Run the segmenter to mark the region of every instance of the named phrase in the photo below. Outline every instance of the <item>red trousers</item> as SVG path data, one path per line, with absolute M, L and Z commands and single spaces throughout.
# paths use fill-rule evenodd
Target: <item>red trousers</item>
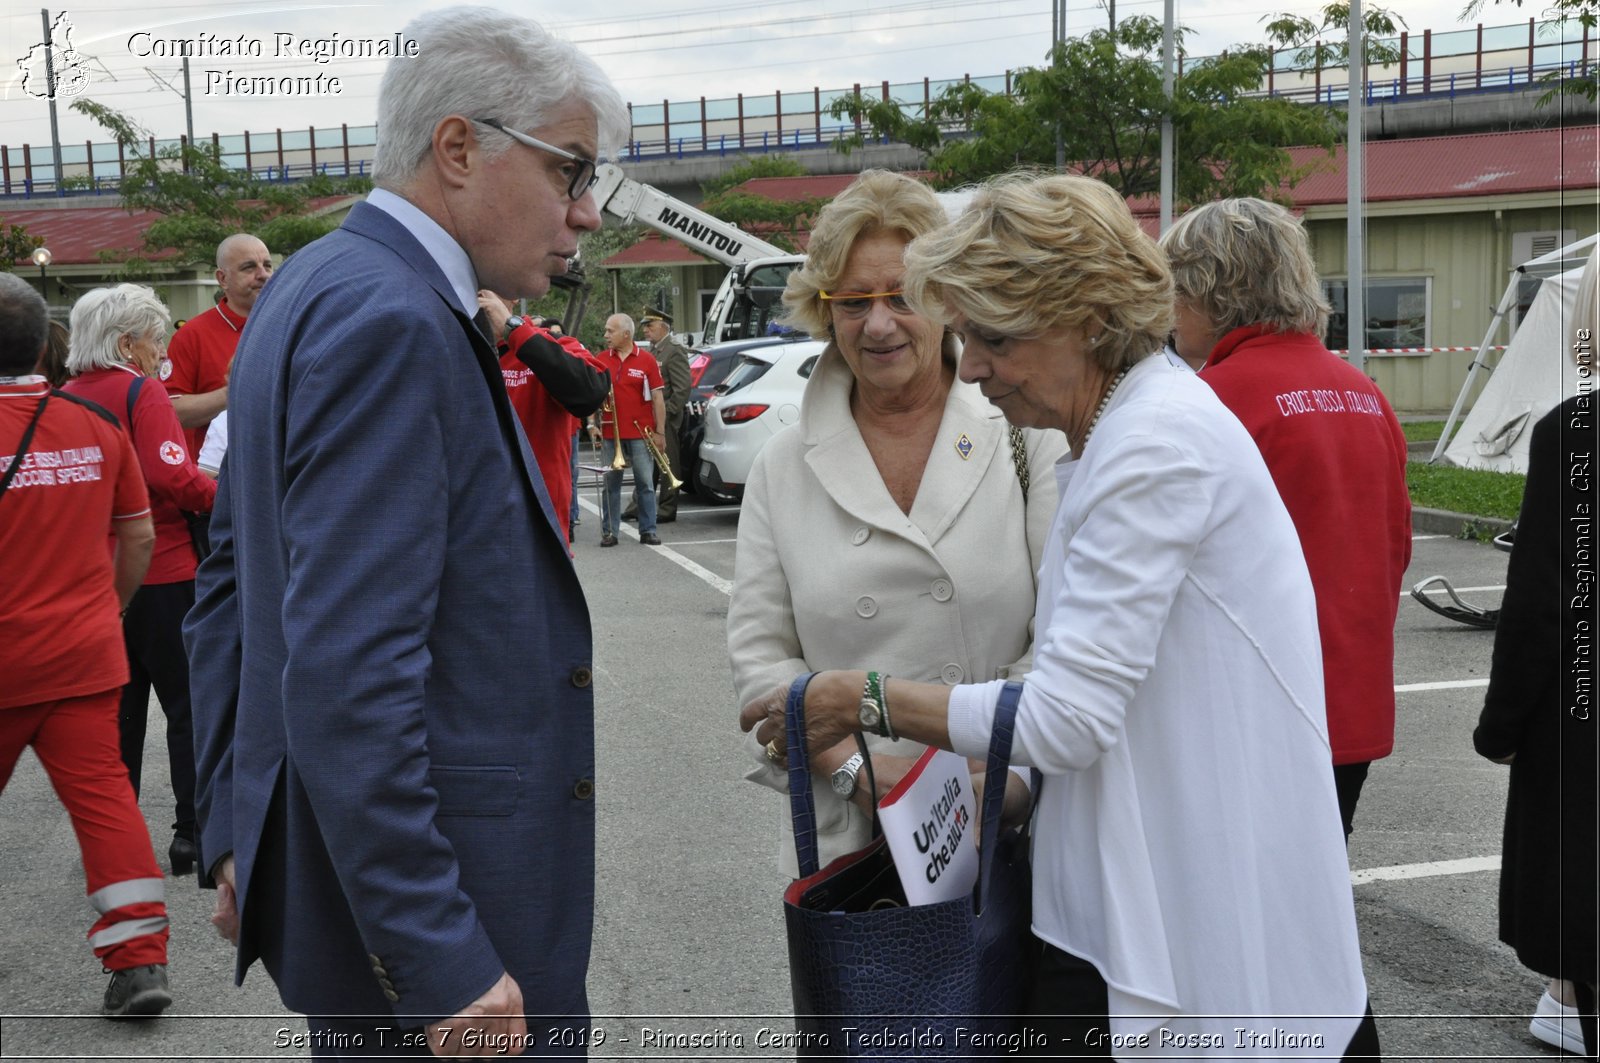
M 89 901 L 100 915 L 87 934 L 94 952 L 108 971 L 167 962 L 168 921 L 164 900 L 164 882 L 120 752 L 118 721 L 120 687 L 97 694 L 0 710 L 0 791 L 6 785 L 24 748 L 31 746 L 69 814 L 81 850 Z

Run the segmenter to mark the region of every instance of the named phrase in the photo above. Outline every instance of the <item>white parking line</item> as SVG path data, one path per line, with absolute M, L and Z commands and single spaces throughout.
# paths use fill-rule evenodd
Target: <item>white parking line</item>
M 719 576 L 690 559 L 663 545 L 651 548 L 659 555 L 666 558 L 725 595 L 731 595 L 732 582 Z M 637 541 L 640 533 L 627 522 L 621 522 L 620 529 L 622 534 Z M 599 517 L 599 508 L 587 499 L 580 499 L 581 507 Z
M 718 544 L 734 543 L 738 542 L 736 538 L 725 538 L 721 539 L 699 540 L 673 540 L 673 546 L 688 546 Z
M 1414 542 L 1419 541 L 1431 540 L 1449 538 L 1454 538 L 1443 534 L 1415 534 L 1411 537 Z
M 1393 688 L 1396 693 L 1405 693 L 1452 689 L 1462 689 L 1487 687 L 1489 682 L 1487 678 L 1477 679 L 1418 683 L 1397 685 Z
M 1501 856 L 1489 856 L 1373 868 L 1351 871 L 1351 882 L 1353 886 L 1375 881 L 1399 880 L 1453 875 L 1500 869 Z

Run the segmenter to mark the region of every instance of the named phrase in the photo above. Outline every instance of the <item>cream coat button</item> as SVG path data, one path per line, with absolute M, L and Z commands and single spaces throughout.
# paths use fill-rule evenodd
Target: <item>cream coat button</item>
M 942 680 L 948 685 L 956 685 L 961 683 L 965 677 L 964 669 L 959 664 L 949 663 L 944 666 L 941 673 Z
M 937 579 L 932 585 L 932 595 L 935 600 L 942 603 L 950 600 L 953 596 L 953 588 L 949 581 L 942 579 Z
M 869 596 L 863 596 L 858 599 L 856 611 L 861 618 L 870 618 L 874 616 L 878 610 L 877 604 L 873 598 Z
M 853 545 L 860 546 L 867 542 L 871 533 L 869 528 L 861 527 L 856 530 L 852 538 Z

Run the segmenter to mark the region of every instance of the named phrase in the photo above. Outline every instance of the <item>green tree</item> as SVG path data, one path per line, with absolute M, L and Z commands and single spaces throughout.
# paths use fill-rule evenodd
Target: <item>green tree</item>
M 71 106 L 96 122 L 122 146 L 127 162 L 118 192 L 129 213 L 145 210 L 164 215 L 144 232 L 143 249 L 148 255 L 175 248 L 183 265 L 210 265 L 214 260 L 216 246 L 227 236 L 240 231 L 254 233 L 275 253 L 287 255 L 335 228 L 334 222 L 310 215 L 311 202 L 320 197 L 362 194 L 372 186 L 366 177 L 336 178 L 321 174 L 290 183 L 264 181 L 249 171 L 226 166 L 218 150 L 210 143 L 165 146 L 150 153 L 149 134 L 123 114 L 85 97 Z M 149 261 L 136 255 L 124 262 L 125 276 L 147 275 Z M 124 256 L 110 251 L 101 255 L 110 261 Z
M 42 238 L 30 235 L 22 225 L 0 221 L 0 261 L 6 269 L 15 271 L 18 267 L 19 260 L 28 260 L 34 250 L 43 244 Z M 24 268 L 34 268 L 29 260 Z
M 812 197 L 795 201 L 782 201 L 737 189 L 741 185 L 754 178 L 805 176 L 810 172 L 789 157 L 769 155 L 745 158 L 712 181 L 702 184 L 703 199 L 701 209 L 787 251 L 798 251 L 797 234 L 809 230 L 810 219 L 828 202 L 827 197 Z
M 834 117 L 859 118 L 864 134 L 840 143 L 841 150 L 851 150 L 868 136 L 898 139 L 926 152 L 938 186 L 955 186 L 1021 167 L 1054 168 L 1057 128 L 1070 166 L 1098 177 L 1131 198 L 1158 192 L 1160 128 L 1166 105 L 1160 66 L 1162 25 L 1142 14 L 1056 45 L 1046 65 L 1017 72 L 1011 96 L 986 91 L 967 82 L 953 86 L 931 102 L 925 114 L 913 115 L 897 103 L 846 97 L 833 104 Z M 1266 48 L 1257 45 L 1186 63 L 1174 90 L 1172 117 L 1177 143 L 1174 191 L 1181 202 L 1199 202 L 1226 195 L 1281 196 L 1301 176 L 1286 148 L 1312 144 L 1332 151 L 1342 124 L 1332 109 L 1257 95 L 1270 59 Z
M 1318 20 L 1291 13 L 1265 17 L 1266 33 L 1278 47 L 1300 49 L 1300 60 L 1295 69 L 1308 69 L 1346 66 L 1348 58 L 1350 5 L 1346 2 L 1334 2 L 1323 6 Z M 1398 62 L 1400 55 L 1396 34 L 1407 25 L 1404 19 L 1380 7 L 1369 7 L 1362 13 L 1364 61 L 1370 65 L 1383 65 Z

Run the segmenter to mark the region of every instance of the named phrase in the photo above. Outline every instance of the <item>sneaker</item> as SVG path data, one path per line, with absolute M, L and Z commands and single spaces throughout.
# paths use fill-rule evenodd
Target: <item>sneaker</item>
M 600 547 L 613 547 L 619 544 L 616 536 L 609 533 L 604 533 L 600 542 Z
M 106 990 L 101 1014 L 111 1019 L 134 1018 L 149 1018 L 159 1016 L 172 1002 L 166 964 L 153 964 L 110 972 L 111 978 Z
M 661 539 L 654 533 L 645 532 L 640 534 L 639 541 L 642 545 L 651 546 L 661 546 Z
M 1569 1053 L 1582 1055 L 1584 1050 L 1577 1007 L 1560 1004 L 1547 990 L 1542 994 L 1529 1027 L 1531 1033 L 1541 1041 Z

